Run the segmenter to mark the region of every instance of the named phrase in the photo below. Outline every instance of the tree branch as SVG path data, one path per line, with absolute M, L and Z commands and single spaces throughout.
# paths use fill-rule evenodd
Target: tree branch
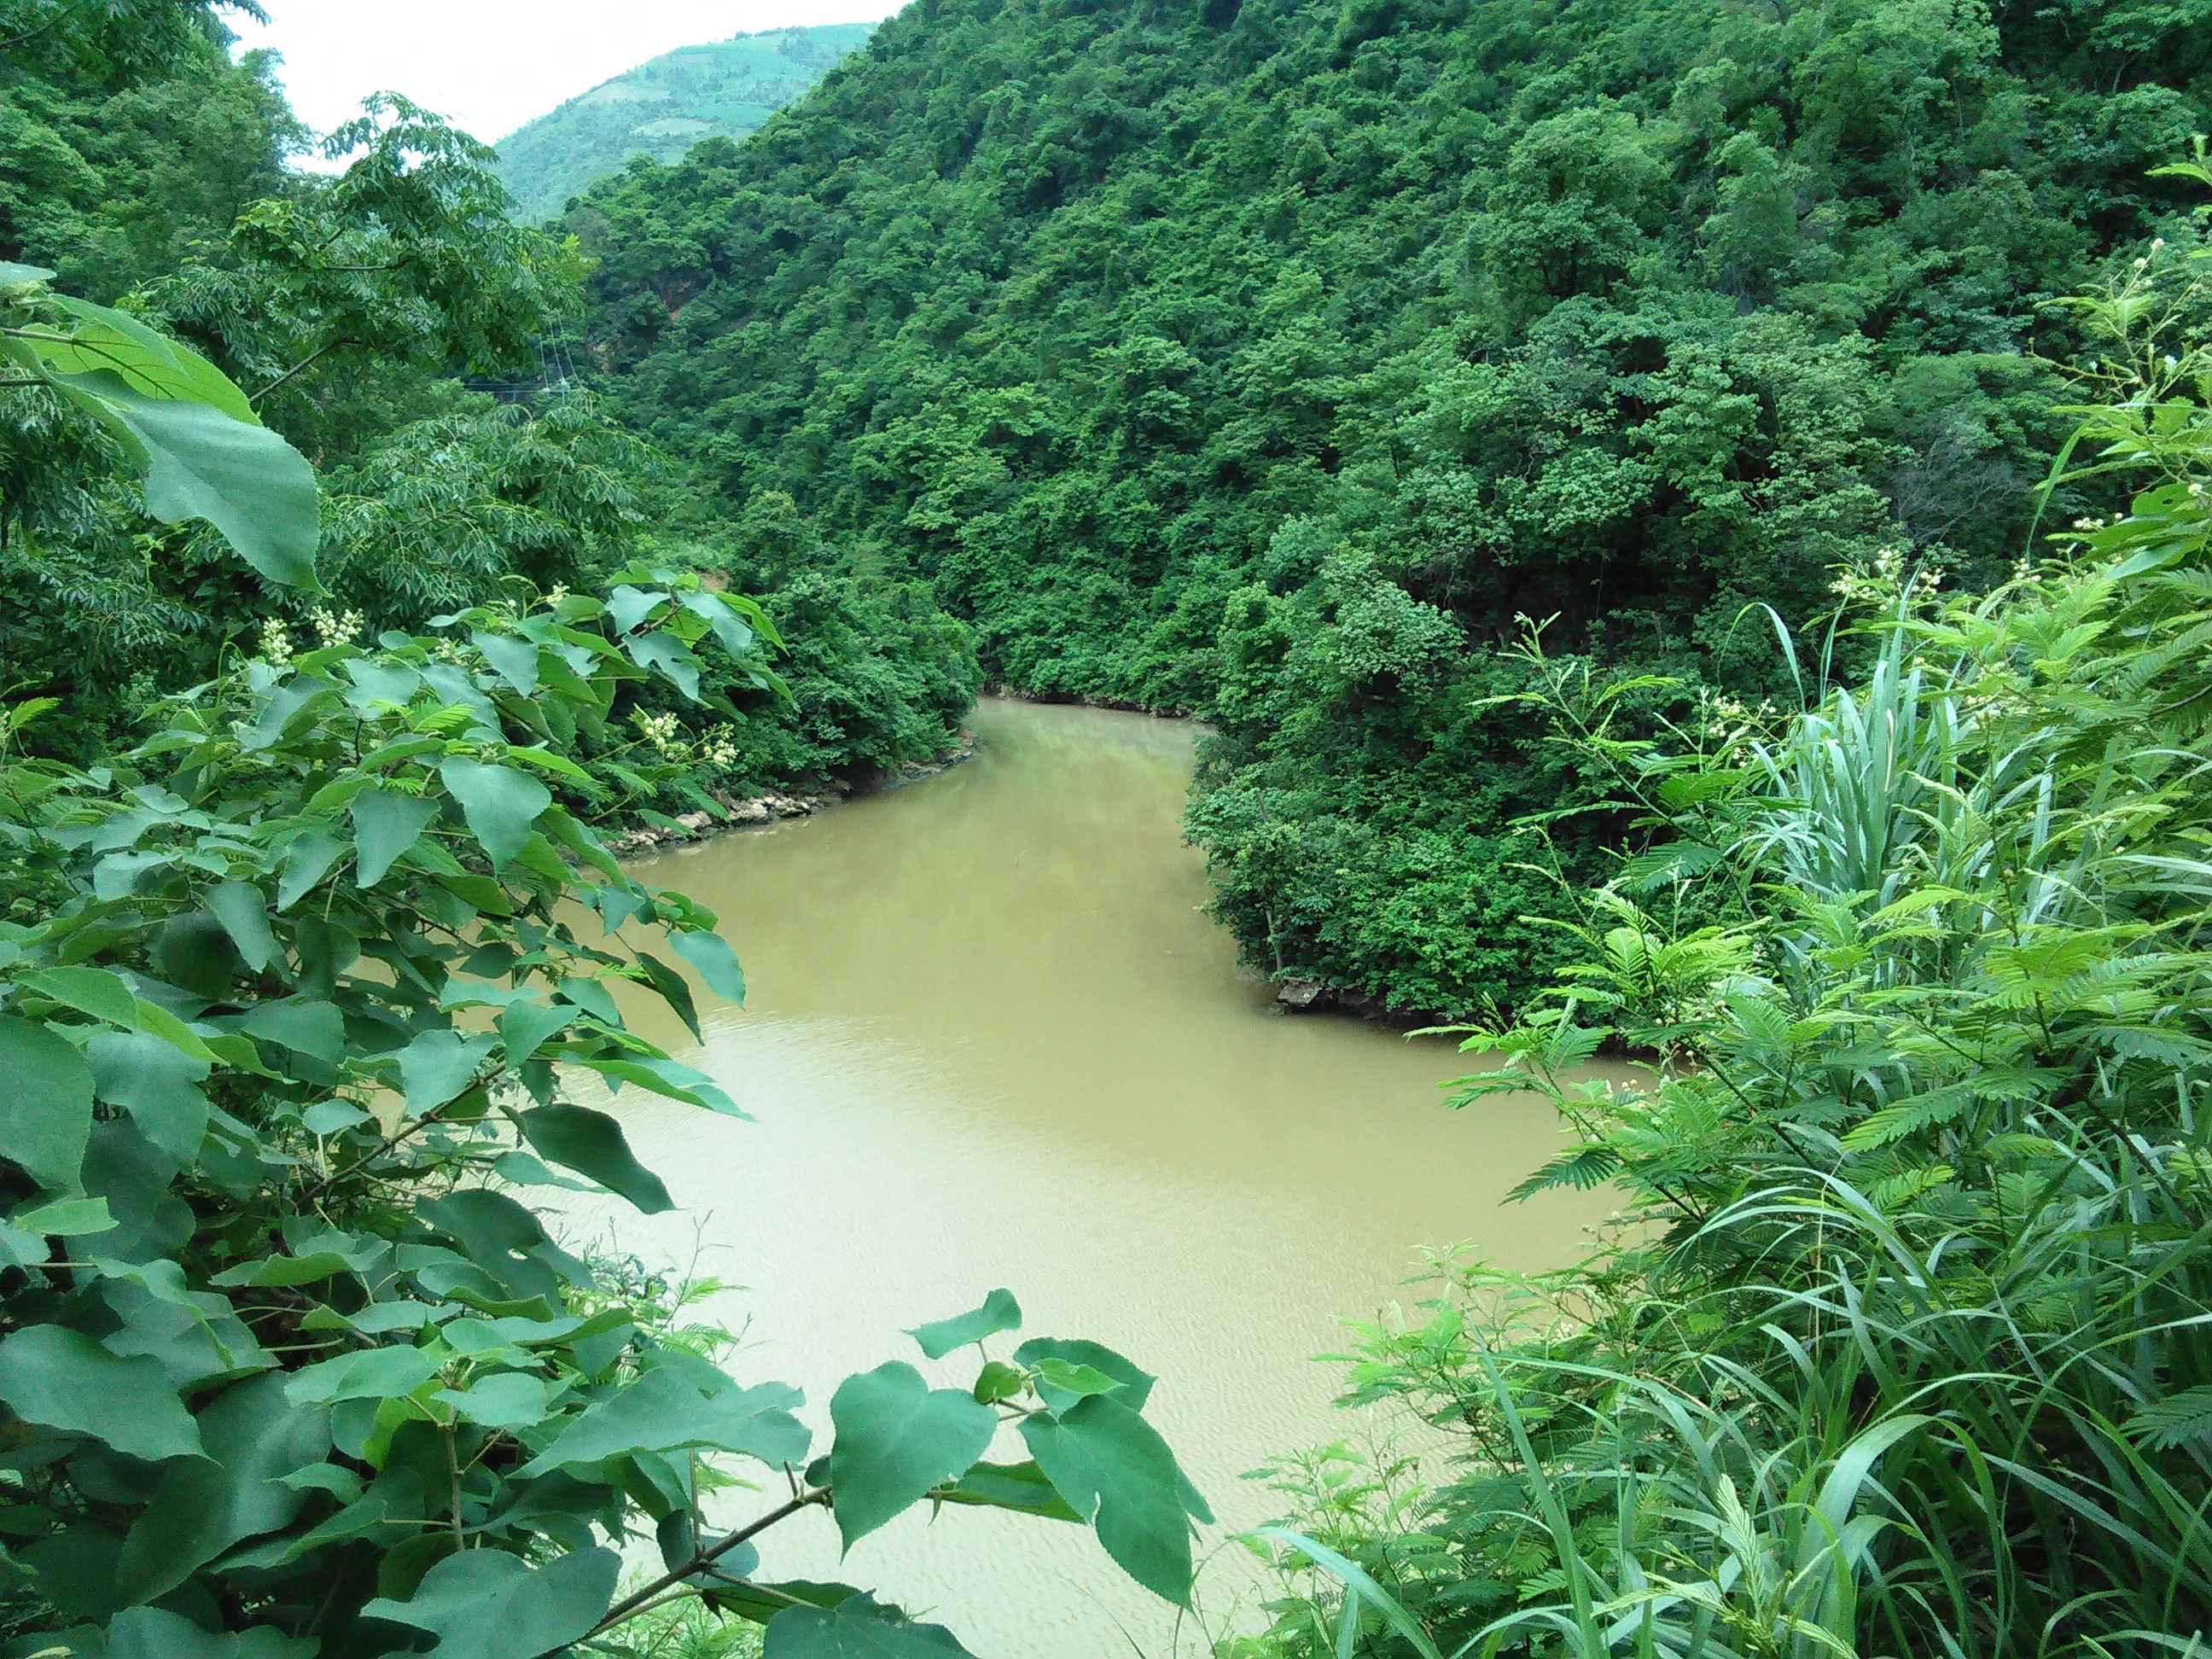
M 696 1551 L 690 1561 L 616 1603 L 584 1639 L 598 1636 L 641 1612 L 661 1593 L 674 1588 L 712 1565 L 726 1553 L 807 1507 L 827 1505 L 831 1496 L 826 1489 L 799 1496 L 744 1527 L 736 1530 L 709 1548 Z
M 255 404 L 305 370 L 328 352 L 343 347 L 357 346 L 363 343 L 349 338 L 341 338 L 327 343 L 247 398 L 249 404 Z

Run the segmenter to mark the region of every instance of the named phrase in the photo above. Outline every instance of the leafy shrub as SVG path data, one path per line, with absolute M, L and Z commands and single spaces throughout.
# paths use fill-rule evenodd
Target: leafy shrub
M 2089 412 L 2072 453 L 2137 486 L 2129 509 L 2059 534 L 2058 554 L 1978 599 L 1940 601 L 1922 572 L 1887 563 L 1846 580 L 1854 599 L 1878 605 L 1868 668 L 1784 719 L 1715 707 L 1655 738 L 1608 729 L 1603 683 L 1534 658 L 1528 700 L 1580 763 L 1610 774 L 1649 844 L 1581 906 L 1571 962 L 1521 1022 L 1474 1030 L 1466 1045 L 1504 1062 L 1462 1085 L 1463 1103 L 1533 1087 L 1558 1104 L 1577 1141 L 1526 1186 L 1620 1184 L 1627 1206 L 1614 1242 L 1577 1269 L 1530 1279 L 1460 1263 L 1420 1322 L 1362 1332 L 1353 1397 L 1402 1401 L 1463 1440 L 1452 1477 L 1419 1497 L 1340 1472 L 1274 1546 L 1328 1589 L 1286 1601 L 1267 1650 L 1291 1653 L 2111 1654 L 2194 1651 L 2212 1628 L 2212 1361 L 2211 1152 L 2202 1100 L 2212 1076 L 2212 958 L 2205 955 L 2208 574 L 2212 556 L 2212 353 L 2171 332 L 2204 298 L 2201 276 L 2141 264 L 2082 311 L 2119 398 Z M 1607 1041 L 1648 1057 L 1641 1081 L 1591 1085 L 1569 1078 Z
M 1109 1556 L 1162 1596 L 1187 1600 L 1199 1498 L 1141 1412 L 1153 1379 L 1108 1348 L 1039 1338 L 981 1362 L 972 1388 L 936 1388 L 896 1359 L 839 1385 L 826 1456 L 813 1456 L 793 1388 L 729 1376 L 653 1286 L 565 1250 L 526 1201 L 530 1188 L 580 1177 L 650 1213 L 672 1201 L 597 1099 L 626 1086 L 740 1116 L 720 1087 L 629 1030 L 616 993 L 657 995 L 697 1033 L 696 989 L 741 1000 L 738 960 L 702 906 L 627 876 L 587 822 L 662 784 L 669 763 L 579 765 L 635 690 L 660 682 L 696 697 L 708 653 L 763 689 L 773 631 L 754 603 L 639 566 L 606 595 L 467 609 L 420 637 L 319 612 L 312 642 L 272 623 L 261 652 L 154 704 L 143 739 L 82 767 L 25 751 L 21 738 L 53 701 L 17 700 L 0 719 L 0 1398 L 8 1522 L 0 1607 L 25 1652 L 343 1654 L 555 1655 L 689 1601 L 761 1625 L 776 1656 L 960 1652 L 952 1637 L 843 1586 L 760 1582 L 754 1537 L 799 1514 L 827 1510 L 848 1545 L 925 1499 L 1093 1525 Z M 23 386 L 104 422 L 135 467 L 148 509 L 210 522 L 273 581 L 311 585 L 319 530 L 313 476 L 207 360 L 119 313 L 50 295 L 35 270 L 0 269 L 0 341 Z M 1015 1298 L 998 1290 L 973 1311 L 911 1333 L 932 1360 L 1020 1328 Z M 718 1487 L 774 1485 L 754 1519 L 714 1536 L 702 1501 Z M 650 1535 L 666 1571 L 619 1595 L 620 1546 Z M 988 1461 L 1009 1426 L 1030 1456 Z

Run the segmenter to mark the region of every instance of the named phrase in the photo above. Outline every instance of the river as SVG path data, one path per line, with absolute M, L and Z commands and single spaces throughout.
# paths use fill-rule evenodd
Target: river
M 680 1210 L 648 1219 L 611 1200 L 569 1206 L 570 1232 L 729 1281 L 708 1309 L 746 1337 L 733 1371 L 798 1382 L 820 1428 L 836 1381 L 892 1357 L 922 1363 L 903 1328 L 969 1310 L 1000 1285 L 1018 1296 L 1031 1333 L 1103 1340 L 1161 1377 L 1148 1410 L 1220 1517 L 1199 1593 L 1207 1626 L 1238 1620 L 1255 1577 L 1226 1534 L 1279 1515 L 1282 1500 L 1244 1476 L 1271 1454 L 1390 1428 L 1334 1406 L 1342 1370 L 1313 1358 L 1345 1343 L 1341 1317 L 1373 1318 L 1419 1300 L 1417 1249 L 1470 1241 L 1494 1261 L 1534 1268 L 1571 1259 L 1598 1211 L 1571 1194 L 1504 1208 L 1507 1189 L 1561 1144 L 1551 1109 L 1534 1100 L 1444 1110 L 1437 1085 L 1469 1068 L 1449 1041 L 1408 1038 L 1350 1018 L 1283 1015 L 1206 912 L 1202 862 L 1177 834 L 1194 734 L 1187 724 L 1105 711 L 986 700 L 972 716 L 979 752 L 950 772 L 804 818 L 714 839 L 641 862 L 636 873 L 712 904 L 745 963 L 751 992 L 744 1012 L 701 997 L 705 1042 L 638 1008 L 636 1026 L 715 1076 L 756 1121 L 740 1123 L 626 1091 L 616 1103 L 636 1153 L 665 1179 Z M 769 1536 L 763 1570 L 773 1577 L 844 1577 L 944 1619 L 982 1659 L 1103 1659 L 1205 1652 L 1204 1633 L 1118 1576 L 1087 1531 L 987 1511 L 914 1512 L 860 1543 L 841 1567 L 829 1517 L 810 1511 Z M 740 1492 L 720 1500 L 724 1519 L 755 1513 L 762 1501 Z M 969 1358 L 922 1370 L 948 1382 L 973 1376 Z

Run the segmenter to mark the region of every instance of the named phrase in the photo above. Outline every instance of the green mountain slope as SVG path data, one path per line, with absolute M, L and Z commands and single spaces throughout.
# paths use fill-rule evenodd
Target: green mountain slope
M 873 25 L 854 22 L 747 33 L 664 54 L 563 104 L 500 141 L 498 174 L 518 203 L 518 216 L 530 221 L 550 217 L 596 179 L 619 171 L 631 156 L 647 154 L 665 163 L 678 159 L 694 142 L 712 136 L 744 137 L 816 83 L 837 61 L 866 43 Z
M 915 0 L 841 71 L 748 143 L 605 181 L 568 222 L 599 258 L 597 354 L 631 418 L 717 483 L 772 570 L 793 513 L 853 569 L 922 577 L 975 626 L 988 672 L 1038 692 L 1203 708 L 1218 730 L 1192 811 L 1231 921 L 1260 964 L 1411 1007 L 1466 1011 L 1527 989 L 1555 947 L 1525 915 L 1561 906 L 1546 861 L 1585 882 L 1617 817 L 1561 823 L 1546 842 L 1507 833 L 1515 816 L 1574 803 L 1581 781 L 1550 771 L 1505 696 L 1524 683 L 1516 617 L 1556 617 L 1551 647 L 1630 659 L 1750 700 L 1790 690 L 1753 601 L 1817 629 L 1838 566 L 1899 555 L 1979 584 L 2019 554 L 2070 392 L 2033 354 L 2069 351 L 2068 314 L 2050 307 L 2138 237 L 2195 241 L 2180 185 L 2145 178 L 2212 123 L 2212 7 L 2077 0 L 2056 9 L 1967 0 L 1848 0 L 1796 9 L 1729 0 Z

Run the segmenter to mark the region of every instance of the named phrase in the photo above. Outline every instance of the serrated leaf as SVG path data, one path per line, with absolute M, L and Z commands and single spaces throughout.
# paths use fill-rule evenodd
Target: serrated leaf
M 914 1367 L 895 1361 L 845 1379 L 831 1399 L 835 1437 L 828 1463 L 834 1511 L 846 1548 L 920 1500 L 933 1487 L 957 1478 L 982 1456 L 997 1429 L 997 1414 L 963 1390 L 930 1389 Z
M 1164 1442 L 1144 1419 L 1115 1396 L 1100 1395 L 1081 1399 L 1057 1417 L 1033 1416 L 1023 1419 L 1019 1429 L 1033 1457 L 1071 1507 L 1091 1520 L 1109 1556 L 1139 1583 L 1178 1607 L 1188 1602 L 1193 1572 L 1190 1522 L 1183 1500 L 1182 1474 Z

